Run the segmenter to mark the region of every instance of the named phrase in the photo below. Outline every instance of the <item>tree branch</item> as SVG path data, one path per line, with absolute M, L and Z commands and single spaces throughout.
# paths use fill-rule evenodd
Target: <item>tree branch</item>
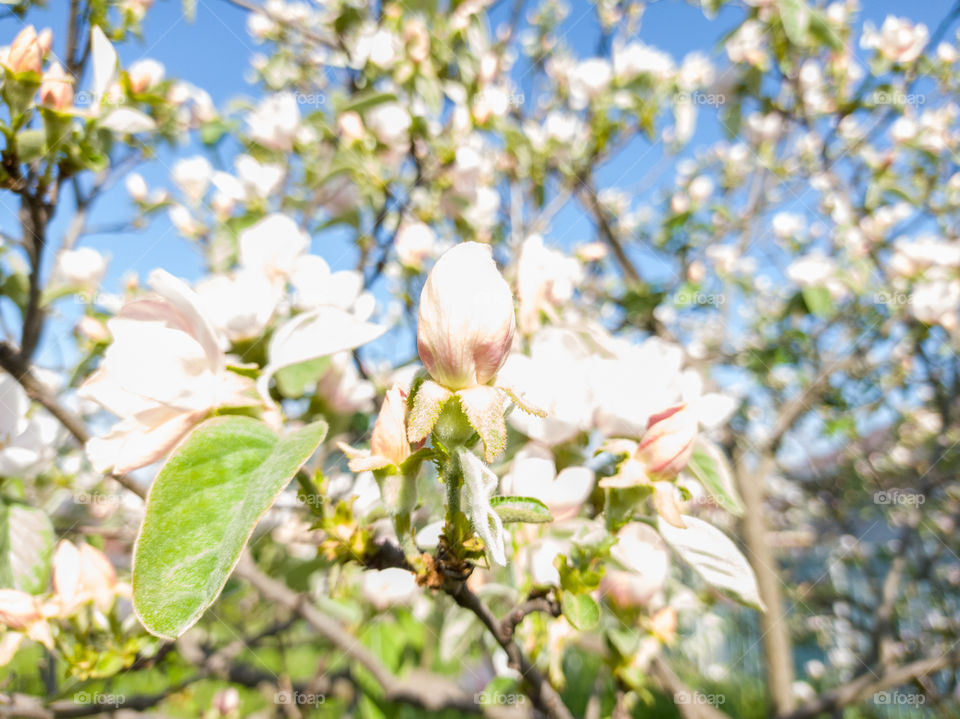
M 418 673 L 403 680 L 392 674 L 376 656 L 337 622 L 315 608 L 287 586 L 263 573 L 255 564 L 248 552 L 244 552 L 234 574 L 248 582 L 260 593 L 263 598 L 297 613 L 318 633 L 370 673 L 382 688 L 386 701 L 407 704 L 430 711 L 439 711 L 443 709 L 454 709 L 471 714 L 482 714 L 484 707 L 445 678 L 428 673 Z
M 530 697 L 534 704 L 552 719 L 573 719 L 572 715 L 565 705 L 557 692 L 549 682 L 524 655 L 520 648 L 513 640 L 513 627 L 497 619 L 486 605 L 467 586 L 465 582 L 451 582 L 444 586 L 444 590 L 462 607 L 470 611 L 478 617 L 508 655 L 511 666 L 520 672 L 523 680 L 528 685 Z
M 744 466 L 743 457 L 738 457 L 735 463 L 735 477 L 744 506 L 742 526 L 744 539 L 751 564 L 756 575 L 760 596 L 767 609 L 761 616 L 762 639 L 770 694 L 776 714 L 792 711 L 794 704 L 792 685 L 794 672 L 790 635 L 787 626 L 779 574 L 765 519 L 765 493 L 763 483 L 774 467 L 774 459 L 771 453 L 767 452 L 760 457 L 757 469 L 751 472 Z
M 795 711 L 779 714 L 776 719 L 814 719 L 822 714 L 835 711 L 849 705 L 859 703 L 884 690 L 911 682 L 946 668 L 960 666 L 960 651 L 952 651 L 936 657 L 928 657 L 887 671 L 879 678 L 871 672 L 862 674 L 846 684 L 823 695 L 812 702 Z
M 7 342 L 0 342 L 0 366 L 20 384 L 30 399 L 39 403 L 57 419 L 82 446 L 91 438 L 82 418 L 59 403 L 47 390 L 31 371 L 28 360 Z M 146 490 L 129 476 L 120 474 L 109 474 L 110 477 L 142 499 L 146 498 Z

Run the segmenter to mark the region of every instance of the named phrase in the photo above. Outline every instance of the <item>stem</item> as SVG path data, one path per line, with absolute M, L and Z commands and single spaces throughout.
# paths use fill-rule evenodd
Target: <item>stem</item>
M 461 490 L 463 482 L 458 459 L 453 453 L 444 461 L 443 474 L 443 478 L 446 488 L 446 520 L 448 524 L 452 523 L 455 516 L 461 509 Z
M 395 529 L 400 546 L 407 561 L 416 567 L 423 563 L 420 557 L 420 552 L 415 543 L 411 528 L 412 526 L 410 512 L 398 512 L 394 518 Z

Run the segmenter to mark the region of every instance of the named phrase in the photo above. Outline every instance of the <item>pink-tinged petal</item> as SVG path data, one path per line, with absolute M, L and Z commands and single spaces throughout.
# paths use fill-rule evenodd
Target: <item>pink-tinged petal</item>
M 0 589 L 0 624 L 15 630 L 21 630 L 25 629 L 42 618 L 38 601 L 35 597 L 20 590 L 12 589 Z
M 390 463 L 399 465 L 410 456 L 411 452 L 406 430 L 407 397 L 398 384 L 393 386 L 386 394 L 371 436 L 371 453 L 389 459 Z
M 114 591 L 117 581 L 116 572 L 106 555 L 90 545 L 83 542 L 79 549 L 81 568 L 80 581 L 85 595 L 94 601 L 94 603 L 101 611 L 106 612 L 112 607 L 114 599 Z
M 665 478 L 672 478 L 685 468 L 691 456 L 698 429 L 697 414 L 687 405 L 681 404 L 649 417 L 647 430 L 642 438 L 634 458 L 644 463 L 649 474 Z
M 0 666 L 5 666 L 12 660 L 24 638 L 24 635 L 18 632 L 8 631 L 0 638 Z
M 98 472 L 114 472 L 120 474 L 148 465 L 162 458 L 206 415 L 206 411 L 195 411 L 185 412 L 164 407 L 157 407 L 117 423 L 107 435 L 89 440 L 86 445 L 86 454 Z
M 348 458 L 348 466 L 352 472 L 360 473 L 366 471 L 371 471 L 379 469 L 383 469 L 394 464 L 389 459 L 375 454 L 372 454 L 370 450 L 354 448 L 342 442 L 338 442 L 337 446 Z
M 57 544 L 53 559 L 53 582 L 55 594 L 62 612 L 67 615 L 72 612 L 73 607 L 82 602 L 81 593 L 81 557 L 78 548 L 68 540 L 63 540 Z
M 441 257 L 429 274 L 421 294 L 418 322 L 418 351 L 425 367 L 437 382 L 451 390 L 456 390 L 489 383 L 504 363 L 512 343 L 516 324 L 513 300 L 509 287 L 497 269 L 489 246 L 473 242 L 456 245 Z
M 202 302 L 199 297 L 186 283 L 163 270 L 153 270 L 148 279 L 149 285 L 180 314 L 177 321 L 184 323 L 190 328 L 188 333 L 198 341 L 203 348 L 211 367 L 216 371 L 222 371 L 225 366 L 225 359 L 220 347 L 215 329 L 202 312 Z
M 659 515 L 666 521 L 673 526 L 682 529 L 687 528 L 682 518 L 680 508 L 677 499 L 675 486 L 670 482 L 653 482 L 654 492 L 654 505 Z

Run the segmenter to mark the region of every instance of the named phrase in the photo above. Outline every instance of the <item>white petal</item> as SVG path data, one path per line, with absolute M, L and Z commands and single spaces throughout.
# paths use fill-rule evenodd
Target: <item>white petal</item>
M 141 111 L 129 108 L 119 108 L 114 110 L 101 121 L 101 125 L 115 132 L 123 134 L 135 134 L 145 132 L 150 132 L 157 128 L 154 120 Z
M 93 76 L 93 106 L 98 107 L 103 96 L 117 75 L 118 59 L 116 51 L 99 26 L 93 26 L 91 32 Z

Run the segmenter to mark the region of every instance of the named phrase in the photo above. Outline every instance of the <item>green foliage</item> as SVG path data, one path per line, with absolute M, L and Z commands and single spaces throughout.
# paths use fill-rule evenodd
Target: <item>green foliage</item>
M 135 551 L 133 570 L 134 607 L 145 627 L 158 636 L 175 638 L 191 626 L 218 596 L 254 527 L 295 473 L 307 461 L 325 436 L 327 426 L 319 421 L 280 439 L 265 425 L 253 419 L 233 416 L 211 419 L 197 428 L 168 460 L 152 486 Z

